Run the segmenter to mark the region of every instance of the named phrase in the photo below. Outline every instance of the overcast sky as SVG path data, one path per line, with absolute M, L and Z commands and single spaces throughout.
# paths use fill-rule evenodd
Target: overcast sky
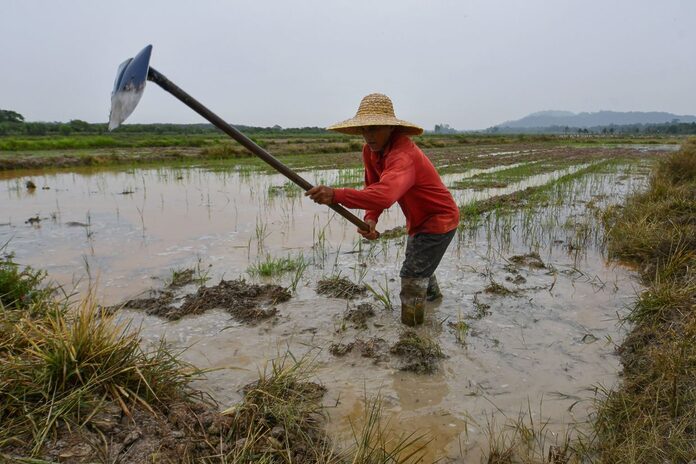
M 324 126 L 352 116 L 365 93 L 384 92 L 393 99 L 397 116 L 429 128 L 443 122 L 459 129 L 479 129 L 541 110 L 595 111 L 605 109 L 624 111 L 665 111 L 681 114 L 696 114 L 696 0 L 659 0 L 550 1 L 530 0 L 343 0 L 211 1 L 146 0 L 76 1 L 0 0 L 0 29 L 4 41 L 0 49 L 0 108 L 18 111 L 28 120 L 105 122 L 108 118 L 111 88 L 118 64 L 150 43 L 154 46 L 151 65 L 229 122 L 251 125 Z M 151 83 L 129 122 L 202 123 L 197 114 Z

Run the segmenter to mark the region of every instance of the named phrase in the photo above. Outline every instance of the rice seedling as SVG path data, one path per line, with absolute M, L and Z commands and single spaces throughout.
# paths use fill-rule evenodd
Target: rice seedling
M 455 337 L 457 342 L 462 345 L 466 345 L 466 338 L 470 331 L 471 327 L 463 318 L 461 312 L 460 312 L 458 316 L 458 320 L 456 322 L 448 321 L 448 326 L 454 330 Z
M 315 214 L 314 219 L 312 235 L 313 233 L 313 244 L 312 248 L 314 254 L 315 262 L 324 263 L 328 255 L 327 248 L 327 241 L 326 230 L 329 225 L 328 223 L 322 227 L 318 223 L 319 218 Z
M 267 230 L 267 224 L 261 220 L 257 217 L 255 229 L 255 236 L 257 247 L 257 252 L 260 253 L 265 249 L 265 239 L 271 234 Z
M 266 254 L 264 260 L 250 266 L 247 271 L 251 276 L 274 277 L 290 272 L 301 270 L 300 277 L 308 265 L 304 258 L 304 255 L 300 254 L 294 257 L 289 255 L 284 257 L 275 258 L 268 254 Z
M 386 310 L 391 311 L 395 308 L 392 301 L 391 292 L 389 288 L 389 280 L 386 274 L 384 277 L 384 284 L 380 283 L 378 284 L 378 288 L 376 289 L 372 286 L 366 283 L 364 284 L 367 289 L 373 296 L 383 307 Z

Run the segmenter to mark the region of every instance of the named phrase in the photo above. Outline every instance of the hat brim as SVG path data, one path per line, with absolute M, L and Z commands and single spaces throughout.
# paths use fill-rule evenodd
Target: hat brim
M 392 126 L 399 130 L 399 132 L 408 135 L 420 135 L 424 132 L 422 128 L 412 123 L 392 117 L 381 115 L 370 116 L 368 115 L 361 115 L 335 124 L 327 127 L 327 130 L 338 132 L 351 135 L 362 135 L 362 128 L 370 126 Z

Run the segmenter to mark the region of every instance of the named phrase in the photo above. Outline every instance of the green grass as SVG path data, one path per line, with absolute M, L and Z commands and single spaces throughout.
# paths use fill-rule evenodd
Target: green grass
M 260 261 L 250 266 L 247 270 L 248 273 L 253 276 L 274 277 L 287 273 L 296 271 L 299 269 L 306 268 L 305 257 L 301 254 L 294 256 L 288 256 L 275 258 L 267 254 L 262 261 Z
M 619 463 L 692 462 L 696 459 L 696 320 L 696 193 L 696 139 L 692 139 L 677 153 L 660 163 L 653 176 L 648 191 L 633 196 L 624 207 L 610 211 L 604 216 L 609 235 L 609 255 L 639 265 L 645 288 L 628 318 L 633 324 L 631 331 L 619 349 L 624 370 L 622 384 L 615 390 L 601 389 L 602 397 L 598 400 L 591 450 L 598 461 Z
M 46 275 L 45 271 L 35 270 L 30 267 L 21 268 L 19 264 L 15 262 L 12 254 L 6 255 L 0 255 L 0 311 L 16 309 L 26 309 L 34 307 L 35 304 L 43 300 L 52 293 L 53 289 L 49 286 L 43 286 Z M 4 247 L 0 247 L 0 253 L 2 253 Z

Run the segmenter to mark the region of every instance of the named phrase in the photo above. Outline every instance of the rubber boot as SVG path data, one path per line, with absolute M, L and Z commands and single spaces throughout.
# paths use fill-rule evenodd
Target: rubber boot
M 442 294 L 441 292 L 435 275 L 433 274 L 429 279 L 427 287 L 426 300 L 430 302 L 436 301 L 442 298 Z
M 428 282 L 429 278 L 401 278 L 401 290 L 400 294 L 401 304 L 401 322 L 412 327 L 418 325 L 423 324 L 425 316 L 425 304 Z

